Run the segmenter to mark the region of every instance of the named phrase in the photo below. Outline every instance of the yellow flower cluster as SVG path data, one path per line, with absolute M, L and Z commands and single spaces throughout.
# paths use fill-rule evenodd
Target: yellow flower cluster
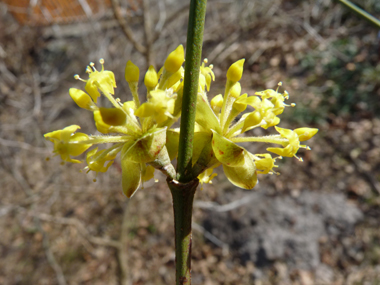
M 71 157 L 82 154 L 94 145 L 105 143 L 115 143 L 111 148 L 99 150 L 97 146 L 87 153 L 85 170 L 97 172 L 106 172 L 120 152 L 121 159 L 123 191 L 127 197 L 131 197 L 143 182 L 153 178 L 156 168 L 174 180 L 176 174 L 171 161 L 176 157 L 178 150 L 179 129 L 170 128 L 180 118 L 182 99 L 184 70 L 182 66 L 184 59 L 183 45 L 179 45 L 167 58 L 164 65 L 158 73 L 151 65 L 143 78 L 147 91 L 147 101 L 141 104 L 138 93 L 139 68 L 130 61 L 126 63 L 125 76 L 134 100 L 122 103 L 120 99 L 114 97 L 116 85 L 114 74 L 110 71 L 104 70 L 104 60 L 100 59 L 101 71 L 96 70 L 94 63 L 90 63 L 86 70 L 90 79 L 85 80 L 75 74 L 75 78 L 84 82 L 86 92 L 73 88 L 69 89 L 69 94 L 79 107 L 92 112 L 97 130 L 103 135 L 87 135 L 76 131 L 81 127 L 74 125 L 45 134 L 45 138 L 54 143 L 54 153 L 61 156 L 63 161 L 77 163 L 82 162 Z M 283 156 L 295 157 L 299 148 L 304 147 L 300 142 L 307 140 L 317 133 L 318 129 L 304 128 L 293 130 L 276 127 L 280 121 L 278 117 L 288 105 L 283 102 L 289 97 L 286 92 L 282 94 L 273 90 L 258 91 L 253 97 L 241 93 L 240 80 L 242 76 L 244 59 L 237 61 L 228 69 L 225 94 L 216 96 L 209 102 L 205 92 L 210 90 L 211 83 L 215 78 L 211 65 L 206 67 L 207 59 L 201 67 L 198 93 L 193 155 L 193 171 L 202 183 L 211 183 L 212 178 L 217 175 L 212 170 L 221 164 L 227 177 L 234 185 L 247 189 L 253 188 L 257 182 L 257 174 L 274 173 L 275 160 Z M 270 147 L 266 150 L 281 156 L 273 159 L 269 153 L 261 154 L 252 154 L 235 143 L 248 141 L 278 144 L 283 147 Z M 260 127 L 266 129 L 274 125 L 279 135 L 256 137 L 240 136 L 244 132 Z M 105 108 L 97 105 L 97 100 L 103 94 L 112 104 L 113 108 Z M 253 107 L 249 112 L 244 114 L 235 122 L 240 113 L 246 110 L 248 106 Z
M 70 95 L 79 107 L 93 112 L 94 119 L 97 130 L 104 135 L 87 135 L 83 133 L 75 133 L 80 127 L 75 125 L 45 134 L 45 138 L 54 143 L 54 152 L 61 157 L 63 161 L 78 163 L 82 162 L 70 157 L 80 155 L 93 145 L 105 143 L 115 143 L 111 148 L 101 150 L 97 147 L 87 152 L 87 171 L 106 172 L 112 164 L 118 153 L 121 154 L 122 179 L 123 191 L 127 197 L 131 197 L 143 182 L 153 178 L 154 168 L 159 169 L 169 176 L 174 177 L 176 172 L 170 161 L 175 158 L 178 147 L 178 131 L 167 129 L 177 121 L 180 115 L 180 109 L 176 104 L 182 91 L 184 53 L 182 44 L 170 54 L 165 62 L 165 66 L 157 73 L 151 65 L 143 80 L 148 90 L 147 101 L 141 105 L 138 94 L 139 68 L 130 61 L 126 64 L 125 78 L 129 85 L 134 100 L 122 103 L 120 99 L 114 97 L 114 89 L 116 85 L 114 74 L 110 71 L 104 70 L 104 60 L 100 59 L 101 71 L 96 70 L 94 63 L 90 63 L 86 70 L 89 76 L 88 80 L 81 79 L 77 74 L 75 78 L 86 83 L 85 88 L 86 92 L 72 87 L 69 91 Z M 113 108 L 105 108 L 97 105 L 97 99 L 102 93 L 112 104 Z M 169 152 L 167 146 L 171 146 Z
M 283 102 L 289 97 L 287 92 L 281 93 L 271 89 L 256 93 L 252 97 L 241 93 L 241 86 L 239 82 L 242 77 L 244 58 L 231 65 L 227 72 L 227 80 L 224 95 L 216 95 L 209 103 L 206 93 L 210 88 L 210 83 L 214 76 L 212 69 L 202 64 L 201 69 L 200 88 L 198 94 L 196 120 L 196 127 L 193 162 L 194 168 L 199 173 L 203 173 L 200 178 L 201 182 L 210 183 L 214 175 L 212 170 L 222 164 L 225 174 L 232 184 L 245 189 L 252 189 L 257 183 L 257 174 L 274 174 L 275 160 L 284 157 L 295 157 L 299 148 L 310 149 L 299 142 L 307 140 L 317 133 L 319 129 L 309 128 L 301 128 L 293 130 L 277 127 L 280 121 L 278 117 L 288 105 Z M 280 155 L 273 158 L 270 153 L 258 154 L 253 154 L 235 143 L 240 142 L 261 142 L 281 145 L 283 147 L 268 147 L 267 151 Z M 241 135 L 245 132 L 260 127 L 266 129 L 273 126 L 279 134 L 259 137 L 250 137 Z M 249 106 L 254 109 L 243 114 L 235 123 L 235 119 Z M 283 84 L 279 83 L 279 87 Z

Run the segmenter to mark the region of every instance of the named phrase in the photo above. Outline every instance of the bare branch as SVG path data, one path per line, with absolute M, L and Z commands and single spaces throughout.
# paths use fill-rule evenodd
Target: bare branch
M 88 240 L 92 243 L 103 246 L 107 246 L 116 248 L 120 248 L 120 243 L 116 241 L 104 238 L 95 237 L 90 234 L 82 223 L 78 220 L 74 218 L 68 218 L 56 217 L 43 213 L 39 213 L 41 214 L 31 214 L 36 217 L 37 217 L 41 220 L 49 222 L 52 222 L 64 225 L 68 225 L 75 226 L 79 233 Z
M 119 1 L 117 0 L 111 0 L 112 6 L 114 13 L 115 17 L 117 20 L 123 32 L 127 38 L 133 45 L 137 51 L 144 55 L 147 53 L 147 48 L 142 45 L 138 42 L 136 40 L 133 33 L 128 24 L 127 20 L 121 15 Z

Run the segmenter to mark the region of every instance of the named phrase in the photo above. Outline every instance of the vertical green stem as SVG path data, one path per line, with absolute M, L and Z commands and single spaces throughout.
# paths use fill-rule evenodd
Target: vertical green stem
M 191 176 L 191 168 L 194 131 L 196 106 L 201 57 L 202 51 L 204 25 L 206 9 L 206 0 L 191 0 L 190 6 L 187 38 L 185 64 L 184 86 L 182 108 L 179 144 L 178 161 L 177 165 L 178 181 L 183 182 L 187 182 Z
M 183 94 L 178 157 L 177 160 L 177 181 L 173 179 L 168 178 L 167 182 L 172 194 L 175 226 L 176 277 L 176 285 L 191 285 L 191 230 L 193 201 L 195 192 L 199 182 L 197 178 L 193 179 L 191 175 L 192 169 L 192 157 L 196 107 L 199 82 L 199 76 L 202 50 L 204 26 L 207 0 L 191 0 L 190 5 L 188 28 L 185 62 L 184 88 Z
M 172 194 L 174 214 L 175 230 L 176 277 L 176 285 L 191 285 L 191 256 L 192 234 L 191 224 L 192 222 L 192 210 L 194 195 L 199 182 L 197 178 L 188 183 L 181 183 L 174 180 L 168 180 L 168 184 Z
M 339 2 L 343 4 L 350 9 L 355 12 L 362 17 L 371 23 L 378 28 L 380 28 L 380 20 L 379 20 L 368 13 L 351 2 L 347 0 L 339 0 Z

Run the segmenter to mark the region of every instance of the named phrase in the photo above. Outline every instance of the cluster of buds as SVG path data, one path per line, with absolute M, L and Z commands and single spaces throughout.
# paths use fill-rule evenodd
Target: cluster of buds
M 81 127 L 74 125 L 45 134 L 45 138 L 54 143 L 54 153 L 64 161 L 75 163 L 82 162 L 71 157 L 82 154 L 96 144 L 115 143 L 110 148 L 100 150 L 96 147 L 87 152 L 85 169 L 89 171 L 106 172 L 120 152 L 123 193 L 130 198 L 143 182 L 153 178 L 156 168 L 173 179 L 177 176 L 171 161 L 176 158 L 178 150 L 179 128 L 171 128 L 181 115 L 184 70 L 182 66 L 184 59 L 183 45 L 179 45 L 168 57 L 158 73 L 151 65 L 143 78 L 147 91 L 147 101 L 141 104 L 138 93 L 139 68 L 130 61 L 126 63 L 125 78 L 132 94 L 133 100 L 122 103 L 120 99 L 114 97 L 116 85 L 114 74 L 110 71 L 104 70 L 104 60 L 100 59 L 101 71 L 96 70 L 94 63 L 90 63 L 86 70 L 90 79 L 85 80 L 75 74 L 75 78 L 84 82 L 86 92 L 73 88 L 69 89 L 69 94 L 79 107 L 93 112 L 96 128 L 101 135 L 89 135 L 75 131 Z M 283 102 L 289 97 L 286 91 L 282 94 L 273 90 L 258 92 L 251 96 L 241 93 L 240 79 L 242 75 L 244 60 L 240 60 L 231 65 L 227 73 L 227 81 L 224 95 L 216 95 L 209 104 L 206 92 L 210 90 L 211 83 L 215 78 L 211 65 L 206 67 L 206 59 L 201 67 L 197 103 L 196 122 L 193 145 L 193 171 L 202 183 L 211 183 L 212 178 L 216 176 L 212 170 L 222 164 L 227 177 L 234 185 L 246 189 L 251 189 L 257 184 L 257 174 L 275 173 L 275 160 L 284 156 L 295 157 L 299 148 L 309 148 L 299 143 L 310 138 L 317 133 L 318 129 L 304 128 L 292 130 L 277 127 L 280 121 L 278 117 L 288 105 Z M 266 150 L 280 156 L 272 158 L 271 154 L 253 154 L 235 143 L 241 142 L 261 142 L 281 145 L 281 147 L 271 147 Z M 275 127 L 279 135 L 259 137 L 248 137 L 240 134 L 259 127 L 264 128 Z M 103 94 L 112 104 L 113 108 L 105 108 L 97 105 L 97 100 Z M 251 111 L 242 115 L 238 121 L 234 120 L 249 106 L 254 107 Z

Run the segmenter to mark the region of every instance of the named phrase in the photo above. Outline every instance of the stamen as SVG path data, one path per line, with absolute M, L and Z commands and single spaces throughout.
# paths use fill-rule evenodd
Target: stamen
M 104 71 L 104 62 L 105 62 L 103 58 L 102 57 L 99 61 L 102 66 L 101 72 L 102 71 Z
M 89 66 L 90 66 L 93 72 L 97 71 L 95 67 L 95 64 L 92 62 L 90 62 Z
M 97 179 L 95 178 L 94 177 L 93 182 L 97 182 Z
M 79 80 L 83 82 L 87 82 L 88 81 L 81 78 L 80 77 L 77 73 L 75 76 L 74 74 L 74 78 L 77 80 Z
M 213 69 L 213 64 L 211 64 L 210 63 L 209 68 Z
M 205 65 L 206 64 L 208 63 L 208 59 L 206 57 L 204 60 Z
M 295 107 L 296 105 L 296 103 L 291 103 L 290 105 L 291 107 Z
M 301 162 L 303 162 L 303 159 L 299 157 L 298 157 L 295 155 L 293 156 Z
M 278 84 L 278 86 L 282 86 L 282 82 L 280 81 Z

